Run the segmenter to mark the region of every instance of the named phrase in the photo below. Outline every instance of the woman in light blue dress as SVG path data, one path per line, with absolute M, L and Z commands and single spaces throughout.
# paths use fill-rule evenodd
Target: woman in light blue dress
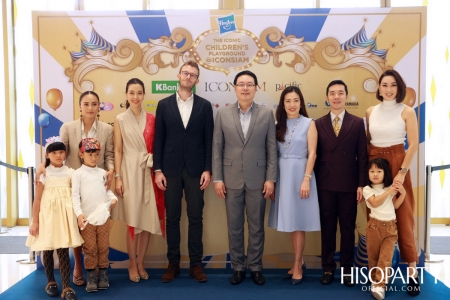
M 318 134 L 313 120 L 308 117 L 303 96 L 297 87 L 290 86 L 283 90 L 276 113 L 276 131 L 278 155 L 278 175 L 275 194 L 272 200 L 269 215 L 269 226 L 279 231 L 291 233 L 295 259 L 293 267 L 283 278 L 290 278 L 293 285 L 302 283 L 305 265 L 303 261 L 303 252 L 305 244 L 305 231 L 320 231 L 319 207 L 315 177 L 313 171 L 315 160 Z

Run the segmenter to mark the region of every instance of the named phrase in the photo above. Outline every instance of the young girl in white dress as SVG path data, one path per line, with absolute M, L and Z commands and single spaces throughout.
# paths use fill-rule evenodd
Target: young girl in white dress
M 33 251 L 43 251 L 43 263 L 48 282 L 45 289 L 48 295 L 52 297 L 59 293 L 57 283 L 55 282 L 53 253 L 55 249 L 58 255 L 60 271 L 62 279 L 62 298 L 72 300 L 77 298 L 74 291 L 70 286 L 70 269 L 69 248 L 80 246 L 84 242 L 79 232 L 76 217 L 73 210 L 71 195 L 71 177 L 73 170 L 64 165 L 64 161 L 66 154 L 66 149 L 64 144 L 59 135 L 46 140 L 46 176 L 40 175 L 39 181 L 36 185 L 36 193 L 33 205 L 33 217 L 29 232 L 30 232 L 26 244 Z

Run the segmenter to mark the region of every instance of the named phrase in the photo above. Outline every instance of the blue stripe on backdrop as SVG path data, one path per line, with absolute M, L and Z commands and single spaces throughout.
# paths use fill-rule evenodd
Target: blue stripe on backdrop
M 287 35 L 294 35 L 297 37 L 305 37 L 304 42 L 315 42 L 322 29 L 327 17 L 327 15 L 331 9 L 319 8 L 321 9 L 291 9 L 291 14 L 309 14 L 309 16 L 290 16 L 287 23 L 285 33 Z M 315 13 L 318 16 L 314 16 Z
M 419 144 L 425 142 L 426 126 L 425 111 L 426 107 L 426 103 L 424 101 L 421 105 L 420 103 L 420 116 L 419 116 L 419 112 L 418 107 L 414 108 L 416 115 L 417 116 L 420 117 L 420 122 L 418 125 L 419 127 Z M 406 138 L 405 143 L 405 150 L 409 149 L 408 148 L 408 143 Z
M 426 127 L 426 120 L 425 115 L 426 105 L 425 101 L 424 103 L 420 104 L 420 115 L 419 134 L 420 132 L 419 139 L 420 137 L 419 143 L 423 143 L 425 141 Z M 418 108 L 416 106 L 415 110 L 417 116 L 418 114 Z
M 59 130 L 63 123 L 58 119 L 50 114 L 46 110 L 42 109 L 42 113 L 40 113 L 40 107 L 36 104 L 34 105 L 35 119 L 35 143 L 40 144 L 40 128 L 42 128 L 42 141 L 43 147 L 45 144 L 45 139 L 46 139 L 52 136 L 59 136 Z
M 126 11 L 132 25 L 141 43 L 148 43 L 148 38 L 154 39 L 159 38 L 162 36 L 170 36 L 171 32 L 166 18 L 164 10 L 148 10 L 146 11 Z M 143 16 L 145 15 L 154 15 L 159 17 L 150 18 L 146 17 L 137 17 L 139 16 Z
M 370 284 L 357 284 L 353 289 L 340 284 L 340 274 L 336 274 L 334 283 L 328 286 L 321 285 L 319 279 L 322 274 L 322 270 L 314 270 L 306 269 L 303 282 L 299 285 L 293 286 L 290 281 L 282 279 L 283 274 L 288 270 L 282 269 L 277 270 L 269 269 L 262 270 L 267 282 L 264 286 L 258 286 L 253 283 L 247 271 L 247 277 L 242 284 L 235 286 L 230 285 L 229 280 L 232 274 L 232 270 L 218 269 L 204 269 L 208 277 L 208 282 L 203 284 L 196 283 L 188 274 L 188 269 L 181 269 L 181 273 L 172 283 L 161 283 L 161 277 L 166 269 L 146 269 L 150 275 L 150 280 L 142 280 L 138 283 L 131 282 L 128 278 L 128 269 L 108 269 L 110 286 L 108 290 L 100 290 L 95 293 L 87 293 L 84 286 L 71 286 L 75 291 L 79 299 L 131 299 L 135 300 L 142 299 L 212 299 L 216 300 L 225 299 L 257 299 L 261 300 L 288 299 L 374 299 L 368 289 Z M 31 299 L 49 299 L 44 290 L 47 281 L 43 268 L 33 272 L 0 295 L 0 300 Z M 450 289 L 424 270 L 420 299 L 448 299 L 450 295 Z M 390 289 L 385 293 L 389 300 L 399 299 L 413 299 L 406 294 L 406 287 L 397 274 L 393 284 L 389 285 Z M 55 278 L 61 292 L 61 279 L 59 270 L 55 270 Z M 358 275 L 360 282 L 365 280 L 362 275 Z M 402 271 L 402 277 L 405 278 L 406 273 Z

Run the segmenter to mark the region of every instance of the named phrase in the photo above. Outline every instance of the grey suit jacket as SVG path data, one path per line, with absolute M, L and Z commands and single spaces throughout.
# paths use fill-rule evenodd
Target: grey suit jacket
M 244 139 L 238 108 L 238 103 L 220 109 L 217 114 L 215 122 L 213 140 L 213 181 L 224 181 L 226 188 L 237 189 L 243 188 L 244 184 L 250 189 L 263 189 L 264 182 L 268 180 L 275 182 L 277 177 L 277 154 L 274 117 L 272 111 L 255 103 L 253 105 L 251 119 L 246 138 Z
M 71 122 L 65 123 L 60 127 L 60 135 L 64 142 L 67 150 L 66 153 L 66 165 L 71 168 L 78 169 L 81 165 L 81 160 L 79 156 L 79 144 L 82 138 L 81 129 L 81 120 L 76 120 Z M 100 168 L 107 170 L 114 168 L 114 155 L 113 134 L 113 130 L 112 126 L 101 121 L 97 121 L 96 136 L 100 143 L 100 158 L 97 165 Z

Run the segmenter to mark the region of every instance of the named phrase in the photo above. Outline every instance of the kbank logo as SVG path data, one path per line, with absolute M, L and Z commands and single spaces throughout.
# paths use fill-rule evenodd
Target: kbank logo
M 171 80 L 173 81 L 152 81 L 152 93 L 155 94 L 172 94 L 176 92 L 178 90 L 179 82 L 175 80 Z M 195 85 L 193 91 L 195 94 L 196 90 L 196 86 Z
M 231 14 L 223 17 L 217 18 L 218 25 L 219 27 L 219 31 L 220 35 L 224 35 L 225 34 L 236 30 L 236 24 L 235 20 L 234 13 Z

